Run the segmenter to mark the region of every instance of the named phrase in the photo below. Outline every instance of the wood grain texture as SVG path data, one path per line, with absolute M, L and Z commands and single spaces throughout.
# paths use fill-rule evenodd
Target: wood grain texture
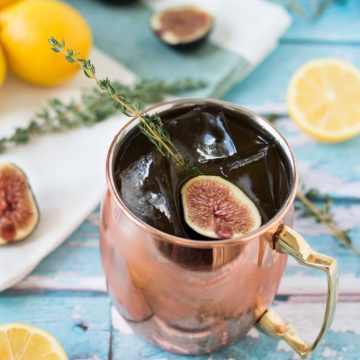
M 226 96 L 229 101 L 248 106 L 259 105 L 259 104 L 266 105 L 270 108 L 275 105 L 284 104 L 286 100 L 286 94 L 287 86 L 292 74 L 302 65 L 309 60 L 320 58 L 334 57 L 351 62 L 360 67 L 360 47 L 342 43 L 331 44 L 314 42 L 302 43 L 288 41 L 281 42 L 277 49 L 251 74 L 242 82 L 232 88 Z
M 1 296 L 0 307 L 0 315 L 1 323 L 15 322 L 28 323 L 38 326 L 54 334 L 64 347 L 68 355 L 71 360 L 83 360 L 87 359 L 92 360 L 107 359 L 109 355 L 110 333 L 110 329 L 109 298 L 104 294 L 99 295 L 91 293 L 68 293 L 58 292 L 52 293 L 42 292 L 23 292 L 19 293 L 11 291 Z
M 354 45 L 360 43 L 360 24 L 358 20 L 360 15 L 360 3 L 356 0 L 347 0 L 345 1 L 339 1 L 328 9 L 325 14 L 316 20 L 297 17 L 294 21 L 292 26 L 282 39 L 285 41 L 300 43 L 327 43 L 334 44 L 339 43 L 344 44 L 344 43 Z M 310 2 L 306 0 L 299 1 L 297 2 L 302 3 Z
M 337 311 L 332 328 L 321 347 L 313 354 L 312 358 L 332 360 L 345 359 L 360 359 L 360 350 L 356 344 L 360 341 L 360 334 L 358 302 L 339 302 Z M 272 360 L 297 359 L 289 347 L 284 343 L 271 338 L 253 329 L 244 339 L 222 350 L 210 355 L 194 357 L 191 359 L 202 360 L 244 359 L 249 360 L 267 359 Z M 185 357 L 167 353 L 147 344 L 133 333 L 129 327 L 113 311 L 112 315 L 113 327 L 113 339 L 112 343 L 113 353 L 113 359 L 123 360 L 122 354 L 127 354 L 127 359 L 181 360 Z M 288 301 L 276 301 L 272 307 L 286 319 L 294 325 L 307 341 L 311 342 L 316 336 L 322 320 L 323 300 L 303 301 L 295 298 Z
M 98 209 L 96 209 L 60 248 L 43 261 L 34 272 L 14 288 L 0 295 L 0 323 L 16 321 L 30 323 L 44 328 L 55 334 L 65 348 L 70 359 L 120 359 L 137 359 L 175 360 L 187 358 L 167 353 L 146 343 L 136 336 L 112 307 L 106 293 L 98 245 Z M 360 67 L 360 49 L 354 45 L 360 42 L 359 20 L 360 4 L 357 0 L 349 0 L 347 4 L 334 6 L 318 20 L 309 22 L 298 18 L 274 52 L 254 73 L 224 96 L 225 100 L 270 112 L 276 110 L 285 111 L 284 102 L 288 80 L 297 67 L 309 59 L 332 56 L 352 61 Z M 360 163 L 359 159 L 360 137 L 339 145 L 329 145 L 319 144 L 300 132 L 290 119 L 285 116 L 275 123 L 289 141 L 298 159 L 301 178 L 306 186 L 318 188 L 333 195 L 336 199 L 333 209 L 336 219 L 343 228 L 349 229 L 356 245 L 360 247 Z M 316 359 L 334 359 L 355 360 L 360 359 L 360 351 L 357 345 L 360 341 L 360 260 L 328 234 L 327 229 L 310 218 L 297 217 L 295 228 L 304 235 L 314 249 L 337 258 L 340 266 L 340 299 L 334 323 L 324 343 L 311 358 Z M 325 280 L 321 274 L 301 268 L 295 261 L 290 260 L 283 278 L 274 307 L 285 319 L 294 324 L 306 339 L 314 338 L 320 324 L 324 304 Z M 285 344 L 252 330 L 245 339 L 217 353 L 192 359 L 206 359 L 210 360 L 235 359 L 255 360 L 260 359 L 279 360 L 296 358 Z M 110 12 L 97 3 L 99 12 L 91 18 L 97 45 L 143 74 L 154 67 L 156 60 L 150 56 L 135 56 L 129 53 L 123 54 L 117 45 L 103 40 L 103 17 Z M 117 9 L 112 14 L 125 31 L 128 26 L 127 12 L 129 8 Z M 88 5 L 78 0 L 70 1 L 81 9 Z M 137 43 L 142 49 L 146 49 L 146 43 Z M 172 59 L 171 50 L 161 49 L 167 53 Z M 128 44 L 130 36 L 121 38 Z M 190 61 L 185 66 L 191 71 Z M 152 35 L 145 33 L 144 40 Z

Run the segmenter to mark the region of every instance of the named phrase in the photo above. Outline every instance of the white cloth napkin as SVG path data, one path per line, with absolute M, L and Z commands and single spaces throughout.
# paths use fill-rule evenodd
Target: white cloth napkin
M 13 162 L 22 168 L 28 176 L 41 211 L 41 220 L 38 229 L 28 240 L 11 245 L 0 247 L 0 291 L 17 283 L 34 269 L 39 262 L 55 249 L 75 230 L 98 203 L 104 190 L 105 178 L 105 158 L 111 139 L 125 122 L 126 118 L 119 114 L 112 118 L 91 128 L 73 130 L 67 133 L 40 137 L 26 146 L 16 148 L 0 156 L 0 162 Z M 287 13 L 279 6 L 260 0 L 193 0 L 186 3 L 201 5 L 216 16 L 216 25 L 210 39 L 214 43 L 246 59 L 250 65 L 246 72 L 256 66 L 275 46 L 280 36 L 290 24 L 290 19 Z M 27 124 L 32 115 L 48 98 L 57 97 L 66 100 L 79 94 L 81 88 L 94 85 L 80 73 L 73 81 L 59 88 L 41 88 L 28 85 L 15 78 L 8 79 L 5 86 L 0 89 L 0 136 L 10 133 L 17 126 Z M 106 76 L 128 83 L 135 82 L 135 75 L 99 51 L 94 49 L 92 57 L 99 71 L 103 70 Z M 149 0 L 149 5 L 156 9 L 183 4 L 184 0 Z
M 282 6 L 262 0 L 189 0 L 184 2 L 184 0 L 146 0 L 147 4 L 155 10 L 161 10 L 172 7 L 187 5 L 196 5 L 205 9 L 215 17 L 215 25 L 210 36 L 210 41 L 222 48 L 226 49 L 235 53 L 242 57 L 249 62 L 250 66 L 249 71 L 257 65 L 275 48 L 281 35 L 287 30 L 291 23 L 291 17 Z
M 0 156 L 0 163 L 13 162 L 22 168 L 27 174 L 40 208 L 41 217 L 39 226 L 30 238 L 22 242 L 0 247 L 0 291 L 15 284 L 33 270 L 39 262 L 62 243 L 81 223 L 84 219 L 97 205 L 105 188 L 105 162 L 107 150 L 113 137 L 128 119 L 121 114 L 91 128 L 83 128 L 65 133 L 40 137 L 25 146 L 18 147 Z M 5 86 L 0 89 L 0 136 L 11 133 L 15 127 L 27 124 L 34 112 L 50 98 L 56 97 L 66 100 L 78 95 L 82 88 L 95 85 L 80 73 L 73 81 L 59 88 L 44 88 L 34 87 L 14 78 L 7 79 Z M 110 78 L 119 79 L 125 83 L 135 82 L 135 75 L 99 51 L 95 49 L 91 56 L 101 75 L 101 68 Z

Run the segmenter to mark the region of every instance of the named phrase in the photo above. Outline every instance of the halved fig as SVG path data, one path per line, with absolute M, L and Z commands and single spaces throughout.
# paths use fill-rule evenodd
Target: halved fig
M 25 174 L 20 168 L 13 164 L 9 163 L 0 164 L 0 245 L 2 245 L 22 240 L 28 237 L 34 231 L 38 224 L 39 220 L 39 212 L 37 204 Z
M 204 10 L 196 6 L 184 6 L 169 9 L 158 12 L 153 15 L 150 22 L 151 27 L 155 34 L 165 43 L 172 46 L 182 48 L 192 48 L 202 43 L 207 37 L 211 31 L 214 22 L 212 16 Z
M 209 238 L 220 239 L 230 239 L 250 232 L 260 227 L 261 223 L 261 216 L 256 206 L 242 190 L 232 183 L 218 176 L 206 176 L 202 175 L 191 179 L 184 185 L 181 191 L 185 221 L 196 232 Z

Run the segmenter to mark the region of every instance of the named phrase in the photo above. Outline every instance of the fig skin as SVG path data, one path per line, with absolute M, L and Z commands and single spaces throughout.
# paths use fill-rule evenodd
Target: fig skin
M 208 37 L 213 27 L 214 23 L 213 17 L 204 10 L 197 6 L 183 6 L 168 9 L 157 12 L 151 17 L 150 26 L 157 37 L 166 44 L 178 50 L 190 50 L 199 47 Z
M 261 225 L 262 220 L 259 211 L 255 205 L 241 189 L 232 183 L 218 176 L 211 176 L 201 175 L 191 179 L 182 187 L 181 194 L 185 221 L 194 231 L 209 238 L 216 239 L 226 239 L 235 238 L 258 229 Z
M 40 214 L 38 205 L 34 196 L 27 177 L 23 170 L 11 163 L 0 164 L 0 245 L 5 245 L 23 240 L 30 236 L 38 226 L 40 218 Z M 12 187 L 18 186 L 22 192 L 20 195 L 20 204 L 17 202 L 19 198 L 12 194 L 9 198 L 9 186 Z M 19 206 L 18 213 L 16 217 L 13 216 L 16 206 Z M 10 215 L 10 219 L 8 222 L 6 216 Z M 10 184 L 10 185 L 6 183 L 7 180 Z M 20 208 L 21 205 L 25 208 Z
M 112 5 L 129 6 L 137 4 L 140 1 L 138 0 L 103 0 L 101 1 L 107 4 Z

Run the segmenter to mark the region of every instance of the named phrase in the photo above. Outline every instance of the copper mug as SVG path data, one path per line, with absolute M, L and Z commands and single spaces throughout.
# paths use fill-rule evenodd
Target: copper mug
M 255 325 L 267 334 L 284 339 L 300 356 L 306 356 L 318 345 L 332 322 L 336 302 L 338 274 L 336 259 L 314 252 L 301 235 L 291 228 L 293 224 L 294 204 L 297 189 L 298 175 L 294 156 L 286 141 L 268 121 L 249 110 L 221 101 L 197 99 L 170 101 L 151 108 L 145 112 L 152 114 L 183 106 L 215 104 L 246 117 L 249 121 L 253 122 L 275 140 L 285 155 L 289 165 L 290 193 L 275 217 L 254 232 L 235 239 L 214 241 L 197 241 L 169 235 L 148 225 L 138 218 L 127 208 L 116 190 L 113 173 L 115 154 L 129 131 L 139 123 L 135 117 L 117 134 L 108 152 L 107 165 L 107 188 L 102 204 L 100 228 L 101 251 L 109 293 L 114 305 L 134 331 L 153 343 L 169 351 L 184 354 L 197 354 L 213 352 L 241 338 Z M 328 289 L 325 314 L 321 329 L 313 344 L 309 345 L 302 339 L 295 329 L 269 308 L 277 291 L 289 255 L 293 256 L 301 265 L 324 271 L 327 275 Z

